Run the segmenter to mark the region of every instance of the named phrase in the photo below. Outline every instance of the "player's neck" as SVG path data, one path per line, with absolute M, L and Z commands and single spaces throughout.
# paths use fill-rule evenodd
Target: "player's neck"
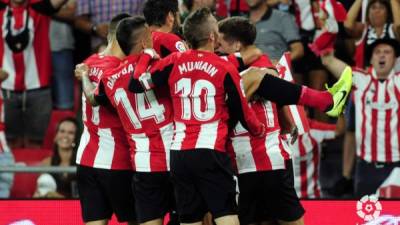
M 214 52 L 214 45 L 211 43 L 207 43 L 207 44 L 196 49 L 196 50 L 210 52 Z
M 111 41 L 107 46 L 105 50 L 103 51 L 103 55 L 108 56 L 112 56 L 116 57 L 120 59 L 122 59 L 126 56 L 125 55 L 121 50 L 117 42 L 115 41 Z
M 173 29 L 165 25 L 161 26 L 150 26 L 150 30 L 153 31 L 166 33 L 170 33 L 172 30 Z

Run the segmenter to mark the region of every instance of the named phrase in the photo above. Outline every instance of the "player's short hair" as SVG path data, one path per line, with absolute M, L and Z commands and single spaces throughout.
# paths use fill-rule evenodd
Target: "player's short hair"
M 143 14 L 146 20 L 146 21 L 149 26 L 153 25 L 160 26 L 164 25 L 169 12 L 170 12 L 175 15 L 179 12 L 178 4 L 178 0 L 147 0 L 144 6 L 143 10 Z
M 221 20 L 218 24 L 220 33 L 224 34 L 224 39 L 227 41 L 238 41 L 242 43 L 244 45 L 250 45 L 254 44 L 256 37 L 257 33 L 256 28 L 247 18 L 235 16 L 236 17 L 232 17 Z
M 122 20 L 126 18 L 131 17 L 131 15 L 127 13 L 121 13 L 115 16 L 110 20 L 109 25 L 108 33 L 111 34 L 115 34 L 117 27 L 118 23 Z
M 208 40 L 209 35 L 213 32 L 212 27 L 208 25 L 210 16 L 213 16 L 211 11 L 207 8 L 201 8 L 190 14 L 186 19 L 183 25 L 183 33 L 184 37 L 192 49 L 196 49 L 205 44 Z
M 121 49 L 125 55 L 129 55 L 133 47 L 137 44 L 138 40 L 141 36 L 140 34 L 143 30 L 144 27 L 145 29 L 146 22 L 143 16 L 134 16 L 134 17 L 126 18 L 120 21 L 117 27 L 116 34 L 116 38 Z

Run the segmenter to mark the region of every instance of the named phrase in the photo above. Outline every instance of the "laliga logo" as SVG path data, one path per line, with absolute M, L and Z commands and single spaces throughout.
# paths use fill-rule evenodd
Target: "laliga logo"
M 357 215 L 365 221 L 371 221 L 378 218 L 382 210 L 382 206 L 375 195 L 364 195 L 357 203 Z

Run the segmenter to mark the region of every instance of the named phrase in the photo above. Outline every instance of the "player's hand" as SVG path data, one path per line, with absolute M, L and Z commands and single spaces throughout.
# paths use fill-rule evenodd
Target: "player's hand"
M 293 126 L 291 129 L 290 136 L 291 137 L 290 144 L 293 145 L 296 141 L 298 138 L 298 130 L 297 126 Z
M 1 68 L 0 69 L 0 82 L 8 78 L 9 75 L 8 72 Z
M 75 73 L 75 76 L 77 80 L 82 80 L 83 75 L 84 76 L 88 76 L 89 71 L 89 67 L 85 64 L 83 63 L 79 63 L 81 64 L 76 65 L 74 73 Z
M 255 137 L 260 138 L 261 138 L 265 136 L 266 130 L 266 128 L 264 124 L 262 122 L 260 126 L 260 131 L 259 131 L 257 136 Z
M 148 55 L 151 56 L 152 59 L 159 59 L 161 58 L 153 48 L 147 48 L 143 50 L 143 53 Z

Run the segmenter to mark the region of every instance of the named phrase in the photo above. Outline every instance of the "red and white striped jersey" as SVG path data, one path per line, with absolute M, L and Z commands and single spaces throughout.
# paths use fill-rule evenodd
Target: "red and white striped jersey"
M 10 7 L 8 2 L 1 1 L 0 4 L 0 23 L 1 25 L 0 34 L 2 38 L 0 38 L 0 65 L 10 76 L 2 83 L 1 87 L 8 90 L 21 91 L 45 87 L 49 86 L 51 75 L 51 57 L 49 36 L 50 16 L 55 11 L 51 5 L 50 1 L 33 1 L 28 6 Z M 29 31 L 29 38 L 27 46 L 20 52 L 13 52 L 6 41 L 6 37 L 9 32 L 14 35 L 22 32 L 26 27 Z M 10 26 L 6 25 L 10 22 Z
M 105 93 L 118 113 L 119 118 L 121 121 L 130 146 L 132 163 L 135 171 L 144 172 L 160 172 L 169 170 L 169 151 L 173 136 L 173 119 L 171 98 L 166 87 L 155 90 L 150 90 L 143 93 L 133 93 L 128 90 L 129 84 L 137 62 L 140 56 L 138 55 L 132 55 L 127 57 L 121 65 L 117 68 L 106 72 L 103 76 L 101 81 L 104 88 Z
M 335 124 L 331 124 L 320 122 L 313 120 L 309 119 L 308 121 L 310 126 L 310 131 L 299 136 L 297 140 L 293 145 L 289 145 L 292 151 L 292 157 L 302 157 L 311 152 L 316 152 L 322 150 L 320 145 L 324 140 L 335 139 L 335 134 L 336 126 Z
M 237 107 L 237 115 L 248 127 L 252 133 L 259 134 L 263 132 L 263 127 L 247 104 L 241 82 L 240 76 L 234 67 L 211 52 L 196 50 L 189 50 L 182 53 L 174 53 L 158 62 L 150 71 L 152 75 L 150 78 L 140 79 L 141 85 L 144 89 L 149 89 L 154 86 L 159 87 L 168 83 L 170 88 L 170 94 L 172 98 L 174 112 L 175 130 L 174 138 L 171 150 L 188 150 L 201 148 L 218 150 L 225 153 L 226 144 L 228 133 L 228 126 L 227 122 L 229 117 L 228 108 L 226 101 L 226 97 L 228 94 L 228 101 Z
M 280 135 L 280 128 L 276 104 L 270 101 L 262 99 L 255 99 L 249 103 L 250 106 L 254 111 L 259 120 L 266 125 L 266 134 L 261 138 L 252 136 L 239 122 L 233 131 L 230 135 L 230 139 L 227 145 L 227 150 L 231 157 L 234 166 L 239 174 L 244 173 L 258 171 L 265 171 L 281 169 L 285 169 L 285 160 L 290 158 L 284 147 L 285 143 L 282 142 Z M 248 66 L 264 68 L 275 68 L 267 55 L 264 55 Z M 239 65 L 237 58 L 231 55 L 226 58 L 235 65 Z
M 5 131 L 4 116 L 4 104 L 3 99 L 2 92 L 0 92 L 0 154 L 4 152 L 9 152 L 10 150 L 10 149 L 7 143 L 5 135 Z
M 400 112 L 399 106 L 400 100 L 400 73 L 396 73 L 392 71 L 386 80 L 379 80 L 374 69 L 370 68 L 367 72 L 353 67 L 353 77 L 356 129 L 356 142 L 357 156 L 368 162 L 396 162 L 400 161 L 400 122 L 399 124 Z
M 300 29 L 302 29 L 307 31 L 311 31 L 315 29 L 316 29 L 316 19 L 318 16 L 315 12 L 315 11 L 312 4 L 313 0 L 294 0 L 293 3 L 295 10 L 295 16 L 296 22 Z
M 80 143 L 77 154 L 76 163 L 80 165 L 96 168 L 116 170 L 131 170 L 132 168 L 130 161 L 129 148 L 127 140 L 117 113 L 111 105 L 103 105 L 92 107 L 86 99 L 84 95 L 82 95 L 82 116 L 84 125 L 84 129 L 80 141 Z M 118 58 L 111 56 L 102 56 L 95 53 L 83 62 L 90 67 L 89 78 L 97 87 L 101 77 L 104 75 L 105 71 L 118 66 L 122 62 Z
M 319 198 L 321 190 L 319 179 L 319 167 L 320 161 L 321 143 L 325 140 L 334 139 L 336 135 L 335 133 L 336 125 L 324 123 L 309 119 L 310 131 L 299 136 L 297 140 L 293 145 L 289 145 L 292 151 L 292 157 L 294 173 L 294 181 L 297 194 L 300 198 Z

